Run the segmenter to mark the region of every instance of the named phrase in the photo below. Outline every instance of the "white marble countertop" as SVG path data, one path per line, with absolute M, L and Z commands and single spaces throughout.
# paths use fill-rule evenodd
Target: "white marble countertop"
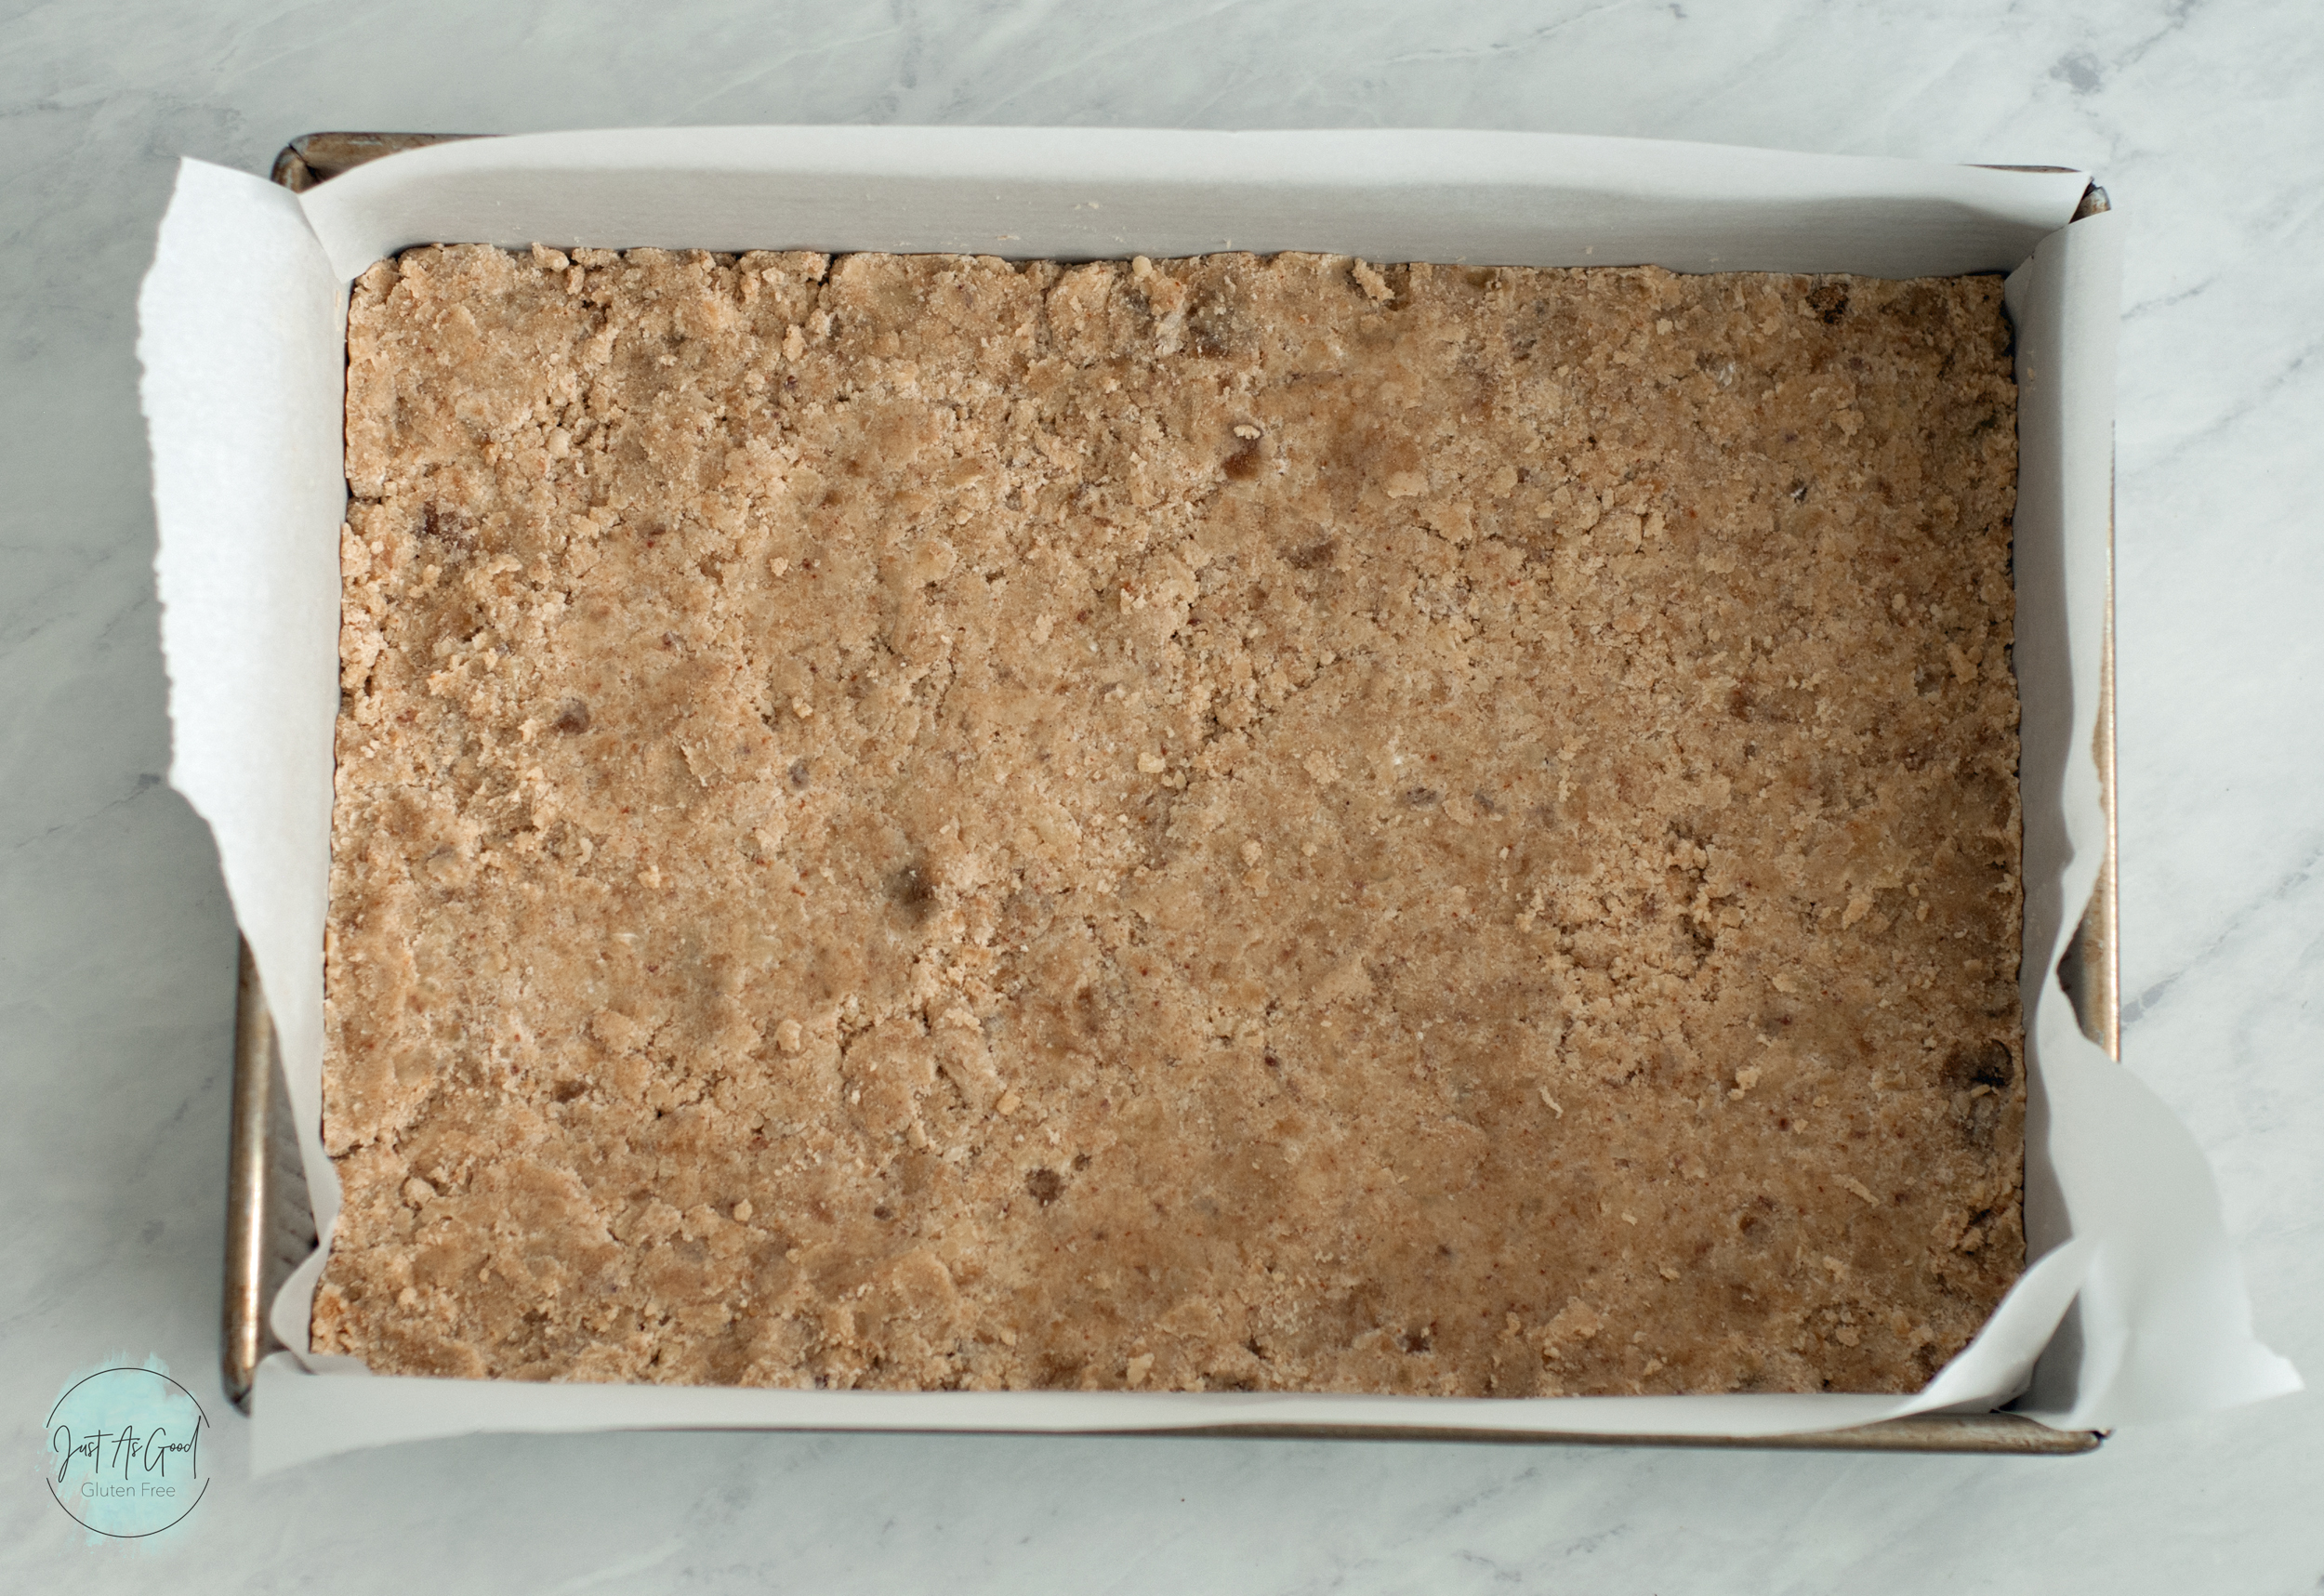
M 9 7 L 0 57 L 0 1193 L 20 1220 L 0 1237 L 0 1429 L 18 1461 L 0 1484 L 0 1584 L 252 1592 L 300 1587 L 327 1565 L 333 1589 L 1048 1589 L 2307 1591 L 2324 1588 L 2324 1397 L 2124 1431 L 2093 1458 L 2036 1460 L 1273 1442 L 656 1434 L 406 1445 L 255 1483 L 215 1377 L 234 934 L 206 830 L 170 789 L 134 338 L 134 300 L 178 153 L 261 172 L 288 138 L 315 128 L 505 130 L 632 124 L 862 121 L 1201 126 L 1440 125 L 1606 133 L 2096 170 L 2133 221 L 2119 399 L 2119 665 L 2126 1064 L 2156 1086 L 2211 1153 L 2269 1343 L 2324 1374 L 2324 34 L 2303 4 L 2114 3 L 2041 20 L 2002 0 L 1948 7 L 1796 0 L 1759 7 L 1490 1 L 1355 12 L 1317 2 L 1185 7 L 940 0 L 912 6 L 257 4 L 168 8 L 59 0 Z M 148 1543 L 94 1543 L 44 1498 L 42 1416 L 73 1373 L 152 1353 L 188 1381 L 217 1420 L 210 1494 L 183 1525 Z

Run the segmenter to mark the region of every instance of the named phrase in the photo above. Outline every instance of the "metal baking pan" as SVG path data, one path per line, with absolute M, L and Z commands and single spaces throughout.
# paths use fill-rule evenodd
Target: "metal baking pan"
M 224 1383 L 229 1399 L 246 1413 L 257 1362 L 284 1346 L 273 1335 L 266 1312 L 284 1281 L 318 1246 L 276 1041 L 251 953 L 244 944 L 239 961 L 222 1353 Z M 1910 1417 L 1847 1430 L 1773 1437 L 1645 1437 L 1472 1431 L 1380 1430 L 1351 1426 L 1273 1426 L 1170 1431 L 1179 1434 L 1709 1447 L 1741 1449 L 2071 1455 L 2096 1450 L 2104 1432 L 2057 1430 L 2014 1415 L 1998 1413 Z M 2119 1059 L 2112 541 L 2098 720 L 2093 753 L 2099 771 L 2107 842 L 2097 885 L 2057 972 L 2085 1034 Z M 295 139 L 279 153 L 271 174 L 275 181 L 297 192 L 380 156 L 474 135 L 319 132 Z M 2107 209 L 2106 191 L 2093 185 L 2076 214 L 2076 220 Z

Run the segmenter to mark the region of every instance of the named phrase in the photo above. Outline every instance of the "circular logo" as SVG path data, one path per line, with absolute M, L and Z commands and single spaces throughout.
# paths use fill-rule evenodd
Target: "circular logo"
M 192 1394 L 165 1374 L 148 1367 L 119 1366 L 100 1370 L 77 1381 L 59 1399 L 46 1420 L 48 1487 L 62 1510 L 91 1532 L 118 1538 L 139 1538 L 167 1529 L 190 1513 L 208 1486 L 200 1457 L 207 1418 Z

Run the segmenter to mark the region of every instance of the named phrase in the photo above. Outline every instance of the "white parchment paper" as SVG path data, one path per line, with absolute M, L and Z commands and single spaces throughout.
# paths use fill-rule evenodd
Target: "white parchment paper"
M 173 735 L 170 781 L 211 827 L 238 922 L 257 961 L 284 1052 L 307 1178 L 325 1225 L 337 1209 L 338 1182 L 319 1141 L 324 1024 L 320 930 L 326 908 L 334 725 L 338 708 L 337 526 L 344 513 L 343 440 L 344 331 L 341 286 L 292 194 L 241 174 L 186 161 L 140 296 L 139 351 L 160 534 L 155 564 Z
M 1895 276 L 2006 270 L 2020 353 L 2021 495 L 2016 521 L 2030 1080 L 2027 1220 L 2035 1262 L 1972 1345 L 1911 1398 L 1817 1395 L 1495 1400 L 1235 1393 L 784 1392 L 363 1378 L 351 1360 L 277 1353 L 259 1372 L 253 1458 L 261 1471 L 352 1447 L 460 1432 L 635 1427 L 1107 1431 L 1297 1424 L 1588 1434 L 1780 1434 L 2009 1402 L 2076 1428 L 2227 1405 L 2297 1389 L 2297 1375 L 2251 1337 L 2248 1300 L 2203 1154 L 2151 1092 L 2082 1037 L 2052 973 L 2093 883 L 2105 837 L 2092 748 L 2110 533 L 2112 390 L 2122 222 L 2110 215 L 2067 226 L 2086 178 L 1624 140 L 1466 133 L 1222 134 L 979 129 L 752 128 L 537 135 L 430 148 L 365 165 L 297 199 L 257 178 L 186 162 L 140 303 L 175 751 L 171 779 L 210 823 L 276 1017 L 323 1234 L 336 1219 L 338 1188 L 320 1146 L 321 983 L 335 703 L 344 282 L 387 252 L 420 242 L 961 251 L 1030 257 L 1308 248 L 1401 259 L 1553 266 L 1651 262 L 1678 270 L 1836 270 Z M 320 1254 L 277 1297 L 276 1334 L 302 1349 Z
M 1644 140 L 1455 131 L 1285 133 L 838 126 L 638 130 L 535 135 L 432 147 L 366 165 L 304 195 L 307 211 L 343 280 L 395 249 L 429 241 L 741 249 L 769 247 L 986 254 L 1023 258 L 1189 255 L 1224 249 L 1334 251 L 1377 259 L 1547 265 L 1657 263 L 1677 270 L 1828 270 L 1896 277 L 2012 270 L 2074 211 L 2088 177 Z

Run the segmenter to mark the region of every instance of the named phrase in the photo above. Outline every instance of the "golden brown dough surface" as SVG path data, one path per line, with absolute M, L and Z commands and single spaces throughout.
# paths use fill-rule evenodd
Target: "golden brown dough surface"
M 1302 1389 L 1478 1394 L 1912 1388 L 1969 1338 L 2022 1266 L 2016 700 L 2009 666 L 2015 410 L 1999 283 L 1371 266 L 1312 255 L 1061 266 L 950 257 L 577 254 L 418 249 L 357 284 L 350 329 L 344 677 L 333 879 L 325 1130 L 348 1198 L 316 1312 L 316 1342 L 391 1372 L 792 1385 Z

